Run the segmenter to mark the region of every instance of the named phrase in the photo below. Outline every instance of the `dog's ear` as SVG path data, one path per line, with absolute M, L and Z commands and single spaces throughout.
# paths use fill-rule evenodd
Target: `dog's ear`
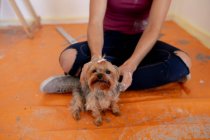
M 90 62 L 92 61 L 89 62 L 83 66 L 84 72 L 81 72 L 83 73 L 79 76 L 82 76 L 82 81 L 80 78 L 80 82 L 83 93 L 88 94 L 90 91 L 88 84 L 89 72 L 91 68 L 94 64 L 94 62 Z
M 84 81 L 87 81 L 87 73 L 90 69 L 92 64 L 92 62 L 89 62 L 87 63 L 83 66 L 82 71 L 80 77 L 80 81 L 81 85 L 84 85 L 85 84 Z

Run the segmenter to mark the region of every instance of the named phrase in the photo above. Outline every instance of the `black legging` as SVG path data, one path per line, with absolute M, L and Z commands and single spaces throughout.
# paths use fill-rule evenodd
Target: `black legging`
M 182 59 L 173 52 L 181 50 L 161 41 L 157 41 L 154 46 L 151 50 L 142 61 L 135 71 L 133 75 L 133 80 L 131 85 L 128 89 L 143 89 L 155 87 L 163 85 L 168 83 L 177 81 L 189 74 L 189 70 L 186 64 L 182 60 Z M 104 34 L 104 44 L 103 48 L 102 53 L 106 55 L 106 59 L 111 62 L 115 65 L 119 66 L 125 62 L 132 54 L 142 34 L 129 35 L 114 31 L 106 31 Z M 64 50 L 71 49 L 77 49 L 77 55 L 74 63 L 72 68 L 68 74 L 74 76 L 79 69 L 83 67 L 84 64 L 90 61 L 91 56 L 87 41 L 71 45 Z

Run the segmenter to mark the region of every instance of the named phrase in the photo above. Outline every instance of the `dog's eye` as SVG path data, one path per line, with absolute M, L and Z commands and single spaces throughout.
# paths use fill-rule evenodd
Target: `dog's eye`
M 92 73 L 95 73 L 96 71 L 96 69 L 92 70 Z
M 110 74 L 111 73 L 110 70 L 106 70 L 106 72 L 105 70 L 106 74 Z

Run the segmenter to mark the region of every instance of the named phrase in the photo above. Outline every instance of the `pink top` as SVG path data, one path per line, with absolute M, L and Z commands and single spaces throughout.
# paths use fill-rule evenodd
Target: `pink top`
M 147 20 L 151 6 L 152 2 L 152 0 L 108 0 L 107 8 L 104 20 L 104 30 L 110 30 L 119 31 L 128 34 L 134 34 L 143 32 L 144 29 L 147 24 Z

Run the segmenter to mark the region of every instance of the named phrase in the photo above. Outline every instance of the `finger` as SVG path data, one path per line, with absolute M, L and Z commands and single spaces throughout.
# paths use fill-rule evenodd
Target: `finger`
M 130 72 L 125 72 L 123 75 L 122 83 L 126 84 L 126 85 L 130 83 L 132 79 L 131 74 L 128 73 Z
M 124 90 L 128 90 L 126 89 L 131 85 L 131 81 L 132 81 L 131 77 L 128 77 L 128 81 L 127 79 L 126 81 L 124 85 L 125 85 Z
M 123 74 L 123 78 L 121 83 L 122 85 L 122 89 L 124 89 L 124 91 L 131 85 L 132 81 L 132 74 L 131 76 L 130 72 L 127 72 Z
M 125 91 L 125 85 L 121 83 L 119 83 L 119 91 L 121 92 Z

